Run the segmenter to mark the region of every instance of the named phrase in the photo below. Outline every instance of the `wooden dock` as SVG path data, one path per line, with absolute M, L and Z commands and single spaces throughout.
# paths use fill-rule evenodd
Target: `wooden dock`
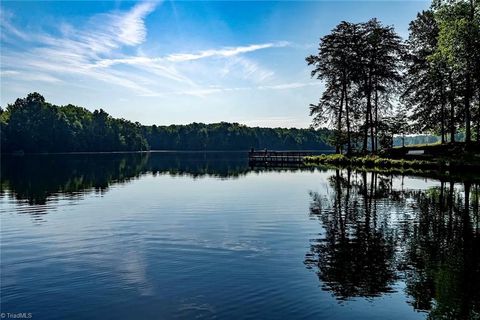
M 302 164 L 304 160 L 304 157 L 312 155 L 312 152 L 298 151 L 267 151 L 269 150 L 257 151 L 253 150 L 249 152 L 249 165 L 259 165 L 280 166 L 289 165 Z

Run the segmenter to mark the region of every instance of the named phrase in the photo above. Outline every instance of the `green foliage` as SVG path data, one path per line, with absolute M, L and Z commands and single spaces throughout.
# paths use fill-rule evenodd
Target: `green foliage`
M 435 0 L 431 9 L 420 12 L 410 24 L 408 40 L 404 43 L 391 27 L 382 25 L 378 20 L 372 19 L 364 23 L 341 22 L 328 34 L 321 38 L 318 53 L 306 58 L 307 64 L 315 66 L 311 74 L 324 81 L 325 89 L 318 104 L 310 104 L 310 112 L 313 117 L 313 125 L 329 125 L 334 131 L 332 142 L 337 148 L 337 152 L 343 152 L 346 146 L 347 154 L 353 154 L 361 148 L 362 154 L 391 147 L 394 135 L 404 136 L 410 133 L 439 135 L 442 143 L 447 143 L 447 135 L 454 143 L 461 133 L 467 144 L 471 144 L 473 137 L 480 141 L 480 0 Z
M 376 155 L 368 155 L 360 157 L 349 157 L 339 154 L 333 155 L 323 155 L 306 157 L 304 161 L 308 164 L 329 164 L 343 166 L 350 166 L 370 168 L 394 168 L 399 169 L 401 168 L 406 169 L 410 168 L 415 169 L 429 169 L 433 166 L 438 164 L 438 162 L 423 160 L 411 160 L 399 159 L 383 158 Z
M 154 126 L 145 126 L 122 119 L 115 119 L 102 109 L 91 112 L 87 109 L 71 105 L 58 106 L 47 103 L 39 93 L 32 93 L 25 98 L 17 100 L 4 111 L 0 108 L 1 151 L 10 152 L 22 151 L 27 153 L 46 152 L 124 151 L 165 150 L 247 150 L 251 148 L 264 149 L 305 150 L 332 149 L 325 143 L 330 132 L 326 129 L 316 129 L 253 128 L 235 123 L 219 123 L 211 124 L 193 123 L 188 125 Z
M 155 150 L 248 150 L 251 148 L 259 149 L 296 150 L 307 150 L 332 149 L 326 142 L 329 131 L 325 129 L 316 130 L 314 129 L 297 129 L 248 127 L 237 123 L 230 123 L 222 122 L 212 124 L 194 123 L 187 125 L 153 126 L 144 127 L 145 136 L 151 148 Z
M 18 99 L 7 107 L 6 111 L 2 113 L 2 151 L 45 152 L 86 151 L 125 151 L 148 150 L 147 140 L 142 135 L 142 129 L 140 125 L 123 119 L 114 119 L 101 109 L 91 112 L 86 109 L 71 105 L 63 106 L 58 106 L 47 103 L 39 93 L 31 93 L 26 98 Z
M 330 125 L 335 129 L 333 142 L 337 149 L 337 153 L 342 151 L 345 144 L 349 155 L 363 143 L 362 152 L 367 151 L 369 137 L 371 138 L 370 149 L 374 151 L 378 149 L 379 138 L 383 143 L 391 137 L 391 132 L 384 130 L 385 116 L 391 108 L 391 98 L 396 89 L 396 85 L 400 80 L 400 64 L 403 51 L 401 40 L 392 27 L 383 25 L 376 19 L 372 19 L 364 23 L 341 22 L 328 34 L 321 38 L 318 54 L 306 58 L 307 63 L 314 66 L 311 75 L 323 80 L 326 88 L 321 97 L 319 103 L 310 105 L 310 114 L 314 116 L 313 125 Z
M 458 119 L 452 111 L 449 118 L 447 112 L 447 99 L 451 108 L 455 109 L 457 102 L 455 98 L 456 85 L 451 70 L 443 58 L 434 55 L 438 45 L 439 26 L 431 9 L 418 14 L 416 19 L 410 23 L 410 34 L 407 42 L 408 52 L 405 58 L 406 72 L 403 84 L 403 92 L 401 96 L 402 101 L 410 111 L 410 118 L 415 132 L 423 132 L 436 133 L 442 136 L 442 141 L 445 141 L 446 129 L 448 124 L 453 132 Z
M 439 6 L 435 12 L 435 17 L 439 26 L 438 45 L 436 49 L 436 53 L 444 58 L 453 67 L 463 72 L 471 72 L 464 68 L 471 67 L 474 59 L 475 51 L 474 47 L 479 35 L 479 25 L 478 4 L 473 4 L 468 1 L 457 1 L 452 3 L 445 3 Z

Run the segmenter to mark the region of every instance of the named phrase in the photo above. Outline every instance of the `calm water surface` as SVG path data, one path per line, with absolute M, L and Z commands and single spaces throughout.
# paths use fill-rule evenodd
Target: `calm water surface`
M 480 262 L 479 185 L 472 182 L 446 181 L 341 170 L 269 169 L 249 168 L 246 158 L 237 153 L 152 153 L 148 154 L 116 154 L 3 157 L 1 169 L 1 312 L 30 312 L 35 319 L 141 319 L 198 318 L 245 319 L 479 319 L 480 309 Z

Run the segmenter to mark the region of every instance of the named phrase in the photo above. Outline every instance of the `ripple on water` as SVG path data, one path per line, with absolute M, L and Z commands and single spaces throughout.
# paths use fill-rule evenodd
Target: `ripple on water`
M 1 268 L 2 310 L 30 311 L 40 315 L 48 314 L 57 319 L 74 318 L 97 318 L 109 309 L 108 318 L 260 318 L 385 319 L 420 319 L 426 316 L 408 303 L 416 292 L 407 292 L 409 285 L 427 286 L 433 283 L 410 283 L 405 274 L 406 265 L 414 280 L 430 271 L 422 268 L 422 261 L 412 248 L 422 250 L 422 255 L 433 254 L 429 249 L 447 250 L 433 243 L 426 247 L 424 241 L 446 226 L 428 215 L 435 210 L 435 190 L 409 188 L 394 194 L 385 190 L 393 187 L 386 182 L 364 188 L 362 174 L 358 174 L 351 187 L 347 189 L 344 171 L 342 184 L 336 184 L 336 172 L 272 172 L 246 173 L 239 178 L 204 176 L 198 179 L 184 173 L 176 176 L 139 174 L 137 178 L 121 185 L 114 184 L 97 192 L 90 185 L 86 190 L 70 193 L 50 192 L 46 202 L 33 204 L 8 191 L 1 198 Z M 457 234 L 458 220 L 447 231 Z M 422 291 L 423 298 L 433 303 L 435 299 Z M 440 272 L 433 264 L 429 278 Z M 456 189 L 456 199 L 462 199 L 461 190 Z M 476 297 L 466 303 L 475 307 Z M 446 255 L 454 256 L 453 252 L 442 251 Z

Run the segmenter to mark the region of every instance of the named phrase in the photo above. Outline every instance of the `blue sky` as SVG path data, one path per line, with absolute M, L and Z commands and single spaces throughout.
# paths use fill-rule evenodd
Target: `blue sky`
M 194 122 L 237 122 L 255 126 L 308 127 L 311 120 L 308 114 L 308 105 L 317 101 L 323 89 L 321 82 L 310 78 L 310 69 L 303 60 L 307 55 L 315 53 L 319 39 L 342 20 L 360 22 L 376 16 L 385 24 L 393 26 L 404 39 L 408 34 L 408 24 L 418 12 L 429 7 L 428 1 L 283 1 L 277 2 L 255 1 L 209 1 L 205 2 L 171 1 L 126 2 L 122 1 L 58 1 L 48 2 L 18 1 L 2 1 L 0 21 L 1 31 L 1 107 L 33 91 L 41 92 L 48 101 L 57 104 L 71 103 L 93 110 L 101 107 L 112 115 L 147 124 L 182 124 Z

